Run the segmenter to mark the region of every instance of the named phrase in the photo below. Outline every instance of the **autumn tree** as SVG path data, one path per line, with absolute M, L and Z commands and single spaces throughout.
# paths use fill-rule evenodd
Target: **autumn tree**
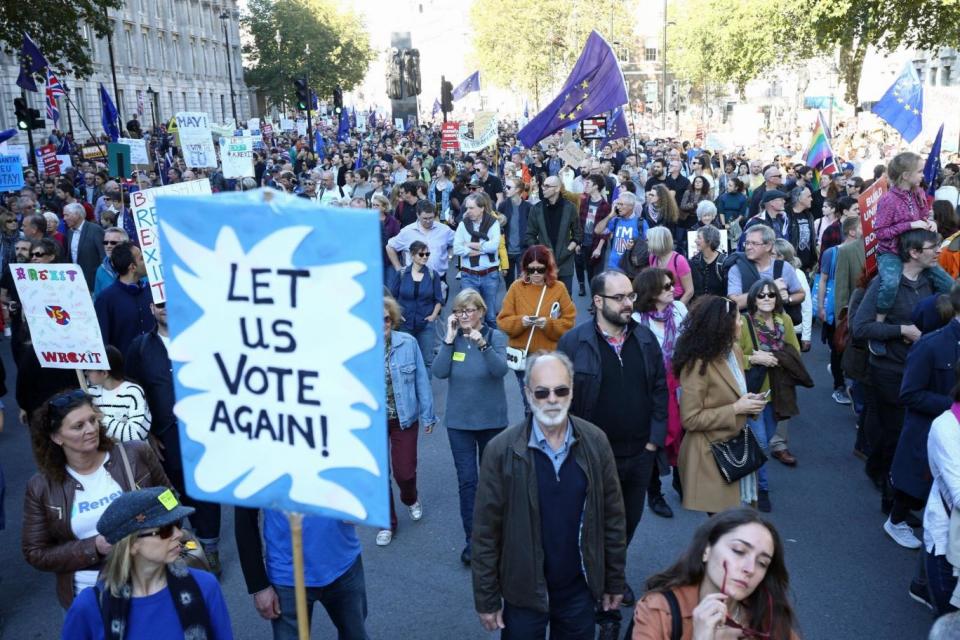
M 248 66 L 245 70 L 245 80 L 248 85 L 261 91 L 275 104 L 295 101 L 294 79 L 306 76 L 313 91 L 320 97 L 331 96 L 337 84 L 347 91 L 363 80 L 374 54 L 359 16 L 353 11 L 339 8 L 332 0 L 248 0 L 248 13 L 240 19 L 253 40 L 243 46 L 243 53 L 247 56 Z M 280 36 L 279 46 L 275 38 L 278 32 Z

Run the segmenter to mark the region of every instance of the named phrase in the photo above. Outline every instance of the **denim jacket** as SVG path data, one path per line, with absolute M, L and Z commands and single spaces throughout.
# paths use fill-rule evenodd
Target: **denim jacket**
M 389 365 L 396 406 L 401 429 L 406 429 L 418 420 L 424 425 L 431 425 L 437 422 L 433 409 L 432 389 L 426 367 L 417 342 L 413 336 L 399 331 L 392 331 L 389 357 Z

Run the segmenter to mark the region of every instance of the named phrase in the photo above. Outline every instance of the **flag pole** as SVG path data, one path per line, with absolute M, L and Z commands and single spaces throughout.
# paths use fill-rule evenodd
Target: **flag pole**
M 73 107 L 76 112 L 81 123 L 94 142 L 94 143 L 101 152 L 106 153 L 105 149 L 101 145 L 99 141 L 91 130 L 79 109 L 71 99 L 68 91 L 63 95 L 66 99 L 68 107 L 67 112 L 69 118 L 69 107 Z M 71 135 L 72 133 L 72 123 L 71 125 Z
M 123 132 L 123 127 L 121 111 L 122 107 L 119 100 L 118 87 L 112 38 L 112 29 L 107 33 L 107 38 L 109 61 L 111 70 L 114 93 L 114 99 L 117 112 L 118 132 L 121 136 Z M 109 22 L 109 16 L 105 5 L 103 11 L 104 16 Z

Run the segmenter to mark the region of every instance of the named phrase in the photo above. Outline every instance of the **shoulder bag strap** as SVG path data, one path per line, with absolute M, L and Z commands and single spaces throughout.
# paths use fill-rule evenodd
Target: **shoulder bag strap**
M 536 310 L 535 316 L 539 316 L 539 312 L 544 298 L 547 286 L 544 283 L 541 293 Z M 532 340 L 533 335 L 537 325 L 532 325 L 530 331 L 527 344 L 524 351 L 525 356 L 528 353 Z
M 750 314 L 746 314 L 746 321 L 748 324 L 748 328 L 753 346 L 754 351 L 759 351 L 759 347 L 754 325 L 752 317 Z
M 119 452 L 127 479 L 129 483 L 131 491 L 139 490 L 140 488 L 137 484 L 130 464 L 128 456 L 123 443 L 118 443 L 116 448 Z
M 682 615 L 678 599 L 672 589 L 662 592 L 669 606 L 671 614 L 671 640 L 682 640 Z

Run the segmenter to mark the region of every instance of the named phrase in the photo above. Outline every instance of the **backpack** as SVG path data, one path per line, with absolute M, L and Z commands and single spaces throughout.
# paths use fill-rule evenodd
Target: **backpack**
M 683 628 L 682 614 L 678 600 L 672 589 L 660 592 L 666 600 L 670 609 L 671 619 L 671 631 L 670 640 L 681 640 Z M 633 634 L 634 621 L 632 615 L 623 638 L 631 638 Z
M 730 254 L 724 264 L 724 278 L 725 284 L 731 267 L 736 266 L 739 270 L 741 277 L 741 292 L 746 293 L 753 284 L 760 279 L 760 275 L 755 265 L 747 259 L 745 253 L 738 252 Z M 783 305 L 784 311 L 793 321 L 795 328 L 800 326 L 802 319 L 801 303 Z M 784 260 L 774 259 L 773 276 L 774 280 L 781 278 L 784 270 Z

